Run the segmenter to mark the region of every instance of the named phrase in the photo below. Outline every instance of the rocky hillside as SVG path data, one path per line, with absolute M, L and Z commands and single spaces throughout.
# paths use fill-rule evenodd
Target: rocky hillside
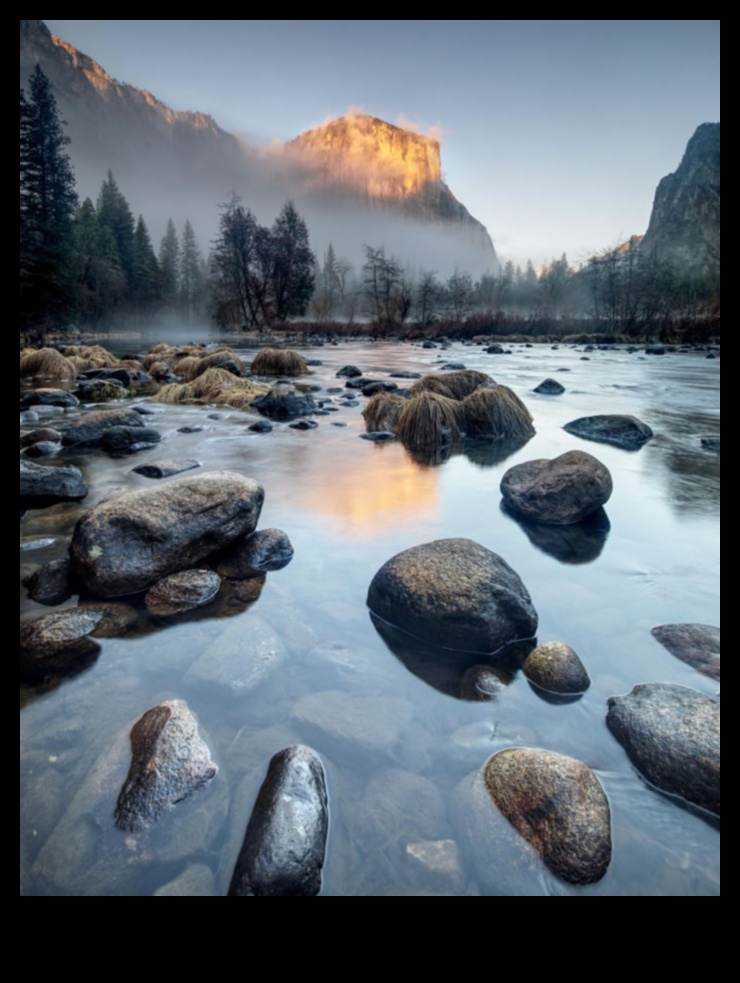
M 678 169 L 661 180 L 656 191 L 649 226 L 641 246 L 641 251 L 657 253 L 661 258 L 670 259 L 679 267 L 703 271 L 718 271 L 720 263 L 720 123 L 705 123 L 699 126 L 689 141 Z

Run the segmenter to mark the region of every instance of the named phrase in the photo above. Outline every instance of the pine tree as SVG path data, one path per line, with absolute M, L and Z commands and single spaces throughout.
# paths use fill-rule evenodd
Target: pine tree
M 96 209 L 100 231 L 109 230 L 117 253 L 118 263 L 126 279 L 127 287 L 131 287 L 133 275 L 135 223 L 133 215 L 126 199 L 119 189 L 111 170 L 109 169 L 99 194 Z
M 178 238 L 174 223 L 170 217 L 168 221 L 165 235 L 161 241 L 159 256 L 160 275 L 162 284 L 161 289 L 162 300 L 165 305 L 173 307 L 177 300 L 179 293 L 179 255 L 180 251 Z
M 20 109 L 20 255 L 21 325 L 28 327 L 57 323 L 65 318 L 72 309 L 74 237 L 73 222 L 77 201 L 74 176 L 66 148 L 70 139 L 65 135 L 51 84 L 37 64 L 29 82 L 29 95 L 27 99 L 21 90 Z
M 131 297 L 136 311 L 139 315 L 151 312 L 159 298 L 160 290 L 160 273 L 158 261 L 154 253 L 148 231 L 143 216 L 139 215 L 134 235 L 133 254 L 133 264 L 131 286 Z
M 271 230 L 272 262 L 270 282 L 274 316 L 279 322 L 293 316 L 303 316 L 306 312 L 315 286 L 314 268 L 316 264 L 315 257 L 310 248 L 307 225 L 290 201 L 284 205 Z
M 201 270 L 201 260 L 193 227 L 188 219 L 185 223 L 182 234 L 180 252 L 180 293 L 182 306 L 189 321 L 193 320 L 194 315 L 202 297 L 203 285 Z

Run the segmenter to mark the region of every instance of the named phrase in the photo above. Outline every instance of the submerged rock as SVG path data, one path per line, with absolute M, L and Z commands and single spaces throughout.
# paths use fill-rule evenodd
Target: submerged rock
M 538 522 L 558 524 L 568 524 L 581 521 L 605 503 L 612 494 L 612 478 L 607 467 L 591 455 L 580 451 L 570 451 L 552 460 L 542 459 L 525 462 L 511 468 L 504 474 L 500 487 L 506 506 L 524 518 Z
M 323 767 L 317 754 L 307 746 L 297 745 L 284 749 L 273 756 L 253 809 L 228 892 L 228 896 L 316 896 L 320 890 L 328 827 L 327 797 Z
M 589 884 L 600 880 L 607 871 L 611 857 L 611 829 L 609 804 L 600 782 L 592 770 L 581 761 L 548 751 L 525 748 L 510 748 L 495 754 L 485 766 L 485 781 L 488 791 L 498 808 L 519 833 L 538 853 L 547 867 L 563 880 L 573 884 Z
M 251 405 L 261 413 L 266 416 L 273 419 L 286 419 L 311 413 L 317 408 L 312 396 L 301 391 L 291 384 L 274 386 L 268 393 L 254 400 Z
M 679 685 L 654 683 L 636 685 L 629 695 L 609 698 L 606 721 L 610 731 L 625 749 L 630 760 L 649 782 L 661 790 L 680 797 L 716 815 L 720 815 L 720 700 Z
M 60 604 L 71 597 L 73 591 L 70 582 L 70 558 L 61 558 L 50 561 L 43 565 L 24 582 L 30 598 L 38 603 L 51 606 Z
M 40 508 L 57 502 L 83 499 L 88 493 L 87 486 L 79 469 L 73 466 L 57 467 L 40 465 L 25 460 L 20 462 L 20 496 L 21 508 Z
M 79 400 L 70 391 L 50 388 L 41 388 L 27 394 L 20 398 L 20 409 L 24 410 L 32 406 L 43 405 L 61 407 L 73 407 L 79 405 Z
M 490 653 L 517 639 L 534 637 L 537 627 L 537 615 L 528 592 L 518 575 L 500 556 L 469 539 L 444 539 L 414 547 L 396 555 L 377 572 L 370 585 L 367 600 L 368 607 L 378 617 L 422 640 L 445 648 Z
M 28 432 L 21 433 L 20 438 L 20 449 L 25 448 L 30 446 L 39 442 L 49 443 L 60 443 L 62 439 L 62 433 L 52 428 L 38 428 Z
M 70 551 L 75 572 L 94 595 L 112 597 L 144 590 L 171 573 L 197 566 L 203 558 L 239 537 L 252 532 L 258 520 L 264 497 L 263 489 L 257 482 L 234 472 L 216 471 L 178 479 L 164 485 L 124 494 L 97 506 L 80 519 L 75 528 Z
M 115 426 L 107 429 L 102 435 L 101 444 L 105 451 L 114 455 L 118 455 L 130 453 L 150 447 L 161 440 L 161 434 L 156 429 L 140 426 Z
M 689 624 L 670 624 L 658 626 L 651 629 L 652 634 L 672 655 L 713 679 L 720 681 L 720 628 L 715 626 L 687 623 Z
M 564 425 L 563 429 L 572 434 L 585 439 L 609 444 L 629 450 L 637 450 L 653 437 L 653 431 L 649 426 L 634 416 L 614 414 L 606 414 L 579 418 Z
M 183 700 L 171 700 L 158 705 L 145 713 L 131 730 L 132 760 L 130 770 L 119 795 L 115 811 L 115 824 L 119 829 L 130 832 L 139 832 L 154 823 L 177 803 L 191 795 L 215 776 L 217 769 L 211 758 L 208 748 L 198 733 L 196 720 Z
M 582 662 L 574 650 L 568 645 L 559 641 L 547 641 L 539 645 L 529 654 L 522 667 L 524 674 L 539 687 L 550 692 L 562 694 L 584 693 L 590 686 L 590 679 Z
M 20 628 L 20 677 L 33 679 L 51 672 L 75 672 L 78 663 L 85 663 L 100 651 L 100 646 L 88 637 L 102 618 L 102 614 L 80 608 L 74 608 L 48 614 L 34 621 L 22 624 Z

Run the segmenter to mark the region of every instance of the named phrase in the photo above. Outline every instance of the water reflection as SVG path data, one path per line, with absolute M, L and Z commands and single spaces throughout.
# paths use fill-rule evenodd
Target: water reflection
M 580 522 L 567 525 L 550 525 L 533 522 L 518 515 L 502 500 L 500 504 L 501 512 L 518 524 L 524 531 L 531 542 L 539 549 L 563 563 L 574 564 L 590 563 L 601 554 L 611 527 L 608 517 L 603 507 L 600 507 L 585 519 Z

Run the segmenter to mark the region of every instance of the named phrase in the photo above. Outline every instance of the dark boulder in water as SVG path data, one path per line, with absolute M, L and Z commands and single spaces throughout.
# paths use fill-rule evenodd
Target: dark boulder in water
M 106 430 L 112 427 L 139 427 L 141 423 L 140 413 L 127 409 L 93 411 L 84 416 L 79 423 L 67 428 L 63 433 L 63 443 L 67 446 L 95 446 L 99 445 Z
M 535 387 L 533 391 L 540 394 L 553 395 L 557 395 L 561 394 L 565 391 L 565 387 L 556 380 L 548 378 Z
M 47 388 L 42 389 L 37 389 L 32 392 L 26 394 L 20 398 L 20 409 L 24 410 L 32 406 L 43 405 L 62 407 L 74 407 L 78 405 L 79 401 L 74 394 L 66 390 Z
M 720 700 L 679 685 L 654 683 L 636 685 L 629 695 L 609 698 L 606 721 L 609 729 L 626 751 L 631 762 L 648 781 L 662 791 L 675 795 L 716 815 L 720 815 Z
M 150 613 L 157 616 L 171 616 L 203 606 L 214 600 L 219 590 L 221 580 L 217 574 L 208 570 L 187 570 L 164 577 L 145 594 L 145 605 Z
M 504 474 L 500 487 L 506 506 L 514 512 L 526 519 L 544 523 L 565 524 L 580 522 L 606 502 L 612 494 L 612 480 L 609 470 L 593 456 L 581 451 L 570 451 L 552 460 L 542 459 L 525 462 L 511 468 Z
M 302 392 L 292 385 L 275 385 L 268 393 L 252 401 L 252 407 L 267 417 L 274 419 L 287 419 L 313 412 L 317 408 L 313 397 L 309 394 Z
M 327 797 L 323 767 L 317 754 L 307 746 L 297 745 L 284 749 L 273 756 L 253 809 L 228 892 L 228 896 L 316 896 L 320 890 L 328 827 Z
M 290 562 L 294 554 L 294 549 L 287 535 L 279 529 L 267 528 L 256 532 L 231 544 L 218 558 L 216 568 L 221 576 L 236 579 L 245 579 L 258 576 L 267 572 L 282 569 Z
M 135 473 L 152 478 L 159 479 L 173 476 L 179 473 L 196 468 L 201 466 L 201 462 L 196 459 L 190 458 L 175 458 L 171 459 L 164 459 L 140 465 L 132 469 Z
M 376 616 L 420 639 L 445 648 L 491 654 L 516 639 L 534 637 L 537 627 L 537 615 L 528 592 L 518 575 L 500 556 L 469 539 L 442 539 L 410 548 L 388 560 L 375 575 L 370 585 L 367 600 L 368 607 Z
M 79 469 L 73 466 L 57 467 L 40 465 L 27 461 L 20 461 L 20 494 L 21 508 L 38 508 L 63 501 L 84 499 L 88 493 L 87 486 Z
M 563 880 L 573 884 L 591 884 L 601 879 L 607 871 L 611 858 L 611 829 L 609 804 L 599 780 L 589 767 L 576 759 L 544 750 L 525 748 L 509 748 L 491 757 L 485 767 L 485 782 L 489 793 L 498 808 L 519 833 L 538 853 L 547 867 Z
M 24 582 L 30 598 L 38 603 L 50 606 L 61 604 L 72 596 L 73 590 L 70 581 L 70 558 L 59 558 L 44 564 Z
M 156 429 L 140 426 L 116 426 L 108 429 L 102 434 L 101 443 L 104 450 L 113 455 L 121 455 L 135 452 L 152 446 L 161 440 L 161 434 Z
M 20 666 L 21 678 L 34 679 L 49 673 L 74 672 L 77 664 L 97 655 L 101 647 L 87 637 L 95 628 L 102 618 L 102 613 L 79 608 L 72 608 L 44 615 L 32 622 L 24 622 L 20 628 Z
M 341 377 L 354 378 L 362 376 L 362 370 L 353 365 L 346 365 L 336 373 L 336 377 L 341 378 Z
M 74 531 L 70 551 L 75 572 L 94 595 L 112 597 L 145 590 L 170 573 L 196 567 L 205 557 L 238 538 L 255 530 L 264 498 L 263 489 L 257 482 L 234 472 L 216 471 L 178 479 L 163 485 L 127 493 L 95 507 L 78 521 Z
M 537 686 L 552 693 L 565 694 L 584 693 L 590 687 L 590 679 L 580 658 L 570 646 L 560 641 L 548 641 L 540 644 L 529 654 L 522 667 L 524 674 Z
M 653 437 L 653 431 L 649 426 L 633 416 L 616 414 L 605 414 L 576 419 L 564 425 L 563 429 L 572 434 L 588 440 L 606 443 L 628 450 L 637 450 Z
M 686 623 L 688 624 L 667 624 L 652 628 L 651 633 L 672 655 L 713 679 L 720 681 L 720 627 L 701 624 Z
M 209 749 L 199 735 L 195 718 L 183 700 L 170 700 L 152 708 L 143 715 L 131 730 L 132 764 L 119 796 L 115 811 L 115 824 L 119 829 L 129 832 L 139 832 L 154 823 L 177 803 L 188 797 L 214 777 L 217 769 L 210 756 Z

